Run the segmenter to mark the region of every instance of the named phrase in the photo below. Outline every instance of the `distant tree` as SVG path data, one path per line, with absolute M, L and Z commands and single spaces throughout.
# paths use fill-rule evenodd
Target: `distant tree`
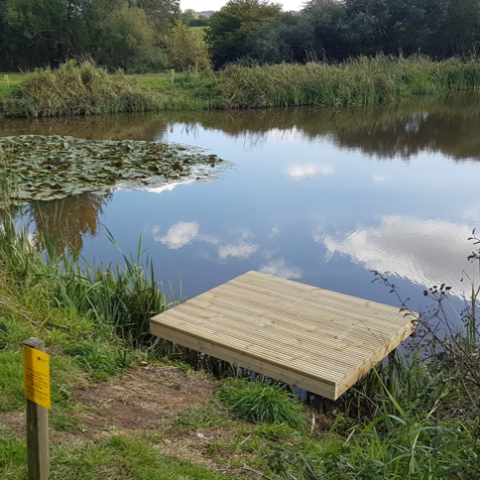
M 339 2 L 332 0 L 314 0 L 307 3 L 304 14 L 308 21 L 312 26 L 314 34 L 314 46 L 313 50 L 318 60 L 324 60 L 333 59 L 340 60 L 353 54 L 352 48 L 351 33 L 347 23 L 347 14 L 345 2 Z
M 211 64 L 207 48 L 203 40 L 202 36 L 197 35 L 192 31 L 190 27 L 180 20 L 165 36 L 165 46 L 171 67 L 178 69 L 183 69 L 189 66 L 196 66 L 197 68 L 204 69 L 211 67 Z
M 199 17 L 196 12 L 192 9 L 187 9 L 186 11 L 181 14 L 181 18 L 184 22 L 188 24 L 193 20 L 197 20 Z
M 295 13 L 284 13 L 279 18 L 260 27 L 250 32 L 247 37 L 245 44 L 247 53 L 247 57 L 257 60 L 261 63 L 304 62 L 315 55 L 314 49 L 315 45 L 314 36 L 314 25 L 306 15 L 302 15 Z
M 351 43 L 356 45 L 359 53 L 371 55 L 378 52 L 391 53 L 397 53 L 401 50 L 405 53 L 411 53 L 428 44 L 431 35 L 436 35 L 440 26 L 447 17 L 450 0 L 345 0 L 348 29 L 352 35 Z
M 211 56 L 215 66 L 219 67 L 228 62 L 233 61 L 247 54 L 245 42 L 248 35 L 254 30 L 279 17 L 281 13 L 281 5 L 264 0 L 231 0 L 218 12 L 214 12 L 211 16 L 209 25 L 206 35 L 206 40 L 209 50 Z
M 208 26 L 210 20 L 210 16 L 204 14 L 200 14 L 197 19 L 191 20 L 190 22 L 190 26 L 193 27 L 204 27 Z
M 136 7 L 124 7 L 116 9 L 105 16 L 103 21 L 94 22 L 89 30 L 88 45 L 88 51 L 96 62 L 114 69 L 119 68 L 129 71 L 138 71 L 151 69 L 156 70 L 168 67 L 168 61 L 165 54 L 161 50 L 157 31 L 144 10 Z
M 3 5 L 3 18 L 2 33 L 9 32 L 9 41 L 0 40 L 5 45 L 9 45 L 9 51 L 3 48 L 5 60 L 17 67 L 30 68 L 47 64 L 54 66 L 70 58 L 90 56 L 102 64 L 113 68 L 122 67 L 128 69 L 142 61 L 151 66 L 165 64 L 165 55 L 160 52 L 160 37 L 174 25 L 179 11 L 179 0 L 1 0 Z
M 445 57 L 453 55 L 464 56 L 477 56 L 480 52 L 480 0 L 450 0 L 447 14 L 444 18 L 435 35 L 431 35 L 428 50 L 431 54 Z
M 180 14 L 180 0 L 127 0 L 130 6 L 136 6 L 145 11 L 148 17 L 159 31 L 158 33 L 162 33 L 175 24 Z

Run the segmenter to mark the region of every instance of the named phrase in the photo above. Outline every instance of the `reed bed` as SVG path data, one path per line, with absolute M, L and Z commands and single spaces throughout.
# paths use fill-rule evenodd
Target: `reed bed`
M 246 67 L 232 66 L 219 73 L 215 83 L 216 96 L 223 108 L 266 108 L 275 106 L 368 104 L 398 100 L 411 96 L 478 88 L 480 84 L 480 63 L 475 61 L 465 62 L 455 59 L 439 62 L 434 62 L 422 56 L 400 59 L 382 56 L 371 58 L 361 57 L 336 65 L 315 64 L 301 65 L 284 64 L 280 65 Z
M 373 58 L 361 57 L 332 65 L 312 63 L 306 65 L 290 64 L 268 65 L 231 65 L 217 72 L 210 70 L 190 70 L 178 75 L 173 85 L 169 75 L 126 76 L 121 72 L 110 74 L 105 70 L 88 63 L 77 66 L 71 61 L 57 70 L 40 69 L 25 77 L 22 83 L 7 97 L 0 101 L 0 110 L 4 115 L 14 117 L 75 115 L 146 111 L 179 110 L 246 109 L 294 106 L 323 106 L 371 104 L 395 101 L 414 96 L 429 94 L 477 89 L 480 85 L 480 62 L 473 60 L 449 59 L 438 63 L 422 55 L 405 58 L 380 55 Z

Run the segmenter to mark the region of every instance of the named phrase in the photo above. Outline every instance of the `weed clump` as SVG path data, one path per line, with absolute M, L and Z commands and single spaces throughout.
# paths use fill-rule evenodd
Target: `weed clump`
M 49 68 L 37 69 L 32 73 L 26 76 L 18 87 L 13 91 L 11 95 L 3 100 L 2 110 L 5 115 L 16 117 L 47 117 L 67 115 L 87 115 L 152 110 L 155 105 L 155 100 L 149 92 L 143 89 L 134 81 L 128 78 L 120 71 L 114 74 L 109 74 L 107 70 L 88 62 L 78 66 L 73 60 L 54 70 Z
M 217 392 L 220 398 L 234 416 L 254 422 L 285 423 L 293 428 L 302 429 L 305 425 L 306 421 L 304 412 L 299 402 L 296 397 L 280 386 L 272 383 L 268 384 L 258 381 L 254 381 L 247 379 L 229 379 L 224 382 Z
M 92 340 L 84 340 L 69 346 L 65 351 L 73 356 L 79 365 L 88 370 L 90 370 L 92 378 L 98 380 L 106 380 L 108 376 L 121 373 L 123 369 L 127 368 L 131 362 L 127 352 L 124 350 L 119 350 L 104 342 Z

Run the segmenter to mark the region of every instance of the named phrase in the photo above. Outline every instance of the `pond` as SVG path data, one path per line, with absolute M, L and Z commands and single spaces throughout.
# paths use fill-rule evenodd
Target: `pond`
M 55 232 L 62 245 L 74 246 L 92 264 L 120 261 L 122 255 L 107 238 L 106 226 L 125 253 L 136 252 L 140 236 L 164 290 L 189 299 L 252 269 L 351 295 L 398 306 L 400 301 L 375 279 L 370 270 L 386 271 L 413 310 L 426 308 L 423 288 L 444 283 L 451 285 L 459 306 L 466 281 L 461 282 L 463 270 L 471 276 L 473 266 L 466 259 L 474 247 L 467 239 L 475 227 L 480 226 L 480 198 L 477 187 L 480 176 L 480 97 L 468 95 L 443 98 L 426 98 L 366 108 L 308 108 L 229 112 L 189 112 L 39 120 L 0 120 L 1 136 L 32 134 L 69 135 L 87 139 L 138 140 L 181 143 L 200 147 L 234 164 L 206 181 L 189 180 L 175 185 L 132 190 L 117 188 L 105 196 L 83 194 L 58 201 L 31 203 L 27 208 L 27 218 L 32 224 L 31 231 Z

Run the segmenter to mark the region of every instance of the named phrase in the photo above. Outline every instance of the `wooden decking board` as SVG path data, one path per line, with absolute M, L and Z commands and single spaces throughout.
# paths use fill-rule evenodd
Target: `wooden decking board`
M 216 303 L 207 308 L 202 312 L 196 302 L 191 301 L 189 306 L 192 311 L 196 310 L 199 317 L 208 320 L 212 318 L 212 313 L 216 313 L 218 318 L 221 314 L 226 322 L 233 318 L 243 315 L 245 319 L 245 324 L 248 324 L 249 313 L 253 314 L 254 310 L 246 307 L 240 313 L 234 310 L 226 316 L 226 310 L 219 308 L 224 306 L 233 309 L 240 307 L 240 303 L 219 299 Z M 327 324 L 318 324 L 318 312 L 316 313 L 317 319 L 313 321 L 314 311 L 306 315 L 302 310 L 302 324 L 304 328 L 303 332 L 311 339 L 311 334 L 321 327 L 321 333 L 327 336 L 331 336 L 332 340 L 339 340 L 338 333 L 338 326 L 332 321 Z M 288 316 L 286 312 L 273 312 L 266 314 L 261 314 L 262 322 L 271 320 L 273 323 L 261 325 L 267 327 L 275 327 L 284 330 L 293 334 L 302 334 Z M 356 329 L 353 340 L 364 339 L 370 342 L 375 334 L 382 338 L 383 332 L 378 324 L 368 325 L 364 322 L 343 322 L 347 328 L 351 330 Z M 342 334 L 344 340 L 350 332 L 348 331 Z M 363 325 L 364 329 L 359 325 Z M 379 337 L 378 341 L 381 341 Z
M 294 307 L 302 306 L 302 313 L 304 314 L 311 310 L 318 316 L 318 301 L 321 300 L 322 304 L 322 309 L 331 311 L 332 312 L 338 312 L 338 303 L 341 296 L 334 299 L 327 299 L 326 295 L 314 301 L 305 301 L 300 304 L 298 300 L 293 299 L 292 302 L 285 306 L 285 308 L 290 310 Z M 348 317 L 349 320 L 355 318 L 364 319 L 364 315 L 359 315 L 355 313 L 354 309 L 348 307 L 348 304 L 342 312 L 338 314 L 338 319 L 342 319 L 341 314 Z M 372 314 L 368 321 L 369 323 L 377 325 L 385 325 L 384 316 L 373 311 Z M 204 297 L 201 299 L 206 308 L 215 297 L 212 291 L 206 293 Z M 222 298 L 236 298 L 241 299 L 240 295 L 233 296 L 230 292 L 223 294 Z M 254 304 L 256 298 L 255 293 L 252 292 L 251 300 Z M 372 302 L 363 302 L 374 305 L 375 310 L 379 304 Z M 272 304 L 272 312 L 278 309 Z M 384 312 L 392 313 L 388 309 Z M 403 319 L 398 324 L 403 324 Z M 214 301 L 218 302 L 218 298 Z M 322 293 L 327 291 L 323 290 Z
M 338 301 L 346 301 L 352 305 L 363 306 L 366 304 L 375 306 L 375 311 L 383 310 L 391 313 L 392 307 L 387 305 L 354 297 L 336 292 L 315 287 L 308 286 L 297 283 L 298 288 L 291 286 L 292 281 L 274 277 L 266 282 L 264 278 L 256 276 L 255 274 L 264 276 L 258 272 L 248 272 L 253 274 L 249 279 L 248 284 L 244 282 L 236 282 L 237 279 L 232 280 L 232 284 L 241 289 L 252 289 L 255 293 L 255 287 L 263 285 L 270 294 L 274 295 L 283 289 L 287 293 L 291 293 L 295 290 L 295 296 L 291 302 L 298 302 L 302 300 L 311 300 L 312 296 L 333 297 L 338 306 Z M 206 292 L 208 294 L 214 292 L 216 289 Z
M 277 349 L 281 347 L 283 352 L 291 352 L 293 358 L 306 355 L 313 356 L 312 363 L 322 365 L 329 363 L 329 358 L 335 358 L 335 362 L 337 366 L 344 365 L 348 368 L 356 365 L 364 359 L 365 355 L 361 356 L 359 352 L 355 350 L 354 355 L 349 355 L 349 361 L 345 357 L 344 353 L 334 350 L 326 343 L 320 340 L 316 344 L 320 349 L 315 350 L 315 346 L 312 339 L 307 343 L 300 343 L 296 341 L 292 342 L 291 337 L 287 337 L 280 331 L 274 331 L 263 334 L 259 333 L 255 335 L 254 339 L 248 338 L 248 331 L 242 330 L 231 323 L 219 326 L 214 330 L 208 329 L 213 335 L 216 332 L 226 334 L 232 338 L 232 342 L 237 341 L 261 347 L 266 343 L 276 342 Z M 188 313 L 183 311 L 181 316 L 175 317 L 186 321 Z M 196 332 L 200 333 L 200 329 L 198 327 L 189 329 L 190 333 L 194 334 Z M 185 324 L 181 323 L 176 328 L 170 324 L 174 329 L 181 329 Z M 202 328 L 202 332 L 207 332 L 207 328 Z M 389 340 L 383 343 L 388 344 Z M 291 338 L 287 341 L 285 338 Z M 349 351 L 353 350 L 350 347 Z
M 346 307 L 344 316 L 351 318 L 343 319 L 339 313 L 333 311 L 333 307 L 324 308 L 322 302 L 322 310 L 330 312 L 331 315 L 337 315 L 331 319 L 327 324 L 319 324 L 318 302 L 316 311 L 312 308 L 302 309 L 302 325 L 309 326 L 316 328 L 320 326 L 324 329 L 325 325 L 334 324 L 339 322 L 354 325 L 355 322 L 359 324 L 365 325 L 364 331 L 368 330 L 367 326 L 377 329 L 380 333 L 380 328 L 385 326 L 385 319 L 381 324 L 379 320 L 365 318 L 365 315 L 356 317 L 358 318 L 354 320 Z M 240 298 L 234 299 L 226 295 L 208 302 L 200 301 L 196 299 L 190 300 L 189 304 L 195 308 L 201 308 L 205 309 L 205 318 L 210 318 L 214 307 L 216 312 L 220 312 L 220 307 L 229 304 L 236 307 L 242 305 Z M 267 318 L 277 318 L 278 315 L 287 323 L 292 324 L 297 330 L 298 328 L 292 320 L 292 315 L 297 310 L 286 307 L 282 309 L 272 307 L 271 311 L 263 313 L 261 316 Z M 251 312 L 255 311 L 255 306 L 243 305 L 242 312 L 247 311 Z M 405 324 L 404 319 L 402 317 L 402 321 L 397 323 L 400 326 Z M 198 311 L 199 317 L 203 317 L 201 310 Z M 336 310 L 338 311 L 338 305 Z
M 366 322 L 374 326 L 384 326 L 384 321 L 382 322 L 380 318 L 374 318 L 365 319 L 365 315 L 359 315 L 347 308 L 342 312 L 344 316 L 338 312 L 338 301 L 336 306 L 322 302 L 322 311 L 327 311 L 337 316 L 331 319 L 332 323 L 337 321 L 348 322 Z M 287 316 L 286 314 L 296 310 L 300 305 L 302 308 L 302 317 L 307 318 L 314 315 L 317 319 L 312 321 L 318 326 L 318 300 L 316 303 L 312 302 L 302 305 L 294 302 L 290 308 L 273 307 L 270 312 L 263 315 L 273 316 L 277 314 L 284 314 L 286 320 L 295 325 L 291 316 Z M 223 304 L 230 303 L 242 303 L 242 299 L 239 295 L 235 296 L 231 295 L 225 295 L 207 302 L 195 302 L 196 305 L 209 309 L 213 302 L 217 307 Z M 254 310 L 261 297 L 252 296 L 252 304 L 244 307 L 250 310 Z
M 333 370 L 321 365 L 319 366 L 314 363 L 315 356 L 311 355 L 307 357 L 303 355 L 291 356 L 293 355 L 276 350 L 274 351 L 266 347 L 255 345 L 250 342 L 233 339 L 230 335 L 226 335 L 221 332 L 215 332 L 212 335 L 212 331 L 207 329 L 200 329 L 193 332 L 189 330 L 189 334 L 204 341 L 210 341 L 215 336 L 215 343 L 219 345 L 227 345 L 233 351 L 240 353 L 248 353 L 253 358 L 260 360 L 264 360 L 276 365 L 280 366 L 288 363 L 290 370 L 300 372 L 307 376 L 312 375 L 313 379 L 320 373 L 324 375 L 324 378 L 331 378 L 333 382 L 345 377 L 346 373 L 337 370 Z M 178 330 L 169 325 L 167 326 L 173 330 L 182 333 L 182 330 Z M 333 378 L 333 374 L 338 375 Z
M 258 333 L 250 339 L 244 337 L 252 332 L 250 328 L 255 327 L 255 323 L 250 320 L 246 311 L 244 315 L 240 314 L 232 315 L 228 318 L 223 316 L 221 324 L 215 324 L 215 331 L 230 332 L 230 336 L 252 343 L 259 343 L 263 341 L 275 340 L 284 345 L 292 348 L 296 355 L 301 352 L 314 353 L 320 356 L 318 361 L 322 361 L 322 353 L 328 353 L 332 357 L 339 357 L 342 364 L 345 360 L 344 349 L 348 348 L 350 358 L 360 361 L 365 358 L 365 351 L 371 348 L 372 354 L 383 344 L 388 344 L 391 338 L 380 338 L 383 332 L 356 332 L 354 338 L 340 342 L 334 338 L 333 333 L 329 334 L 323 332 L 313 340 L 312 334 L 305 334 L 300 331 L 294 332 L 290 330 L 283 331 L 282 327 L 277 323 L 271 326 L 275 328 L 262 334 Z M 197 311 L 192 303 L 186 303 L 180 314 L 184 318 L 176 317 L 181 322 L 168 322 L 176 328 L 187 327 L 189 321 Z M 203 317 L 202 326 L 208 328 L 208 323 L 211 317 Z M 372 336 L 377 337 L 376 347 L 372 347 Z M 192 334 L 199 324 L 189 327 Z M 212 313 L 216 310 L 212 307 Z M 338 329 L 334 332 L 338 335 Z M 359 342 L 360 337 L 364 338 Z M 178 316 L 181 312 L 176 312 Z M 370 344 L 365 343 L 369 340 Z
M 337 337 L 339 331 L 331 327 L 321 332 L 321 336 L 313 338 L 310 331 L 303 332 L 295 331 L 287 326 L 286 327 L 276 319 L 276 324 L 262 325 L 262 327 L 273 327 L 271 328 L 265 328 L 268 336 L 280 334 L 282 340 L 297 347 L 306 346 L 311 344 L 316 345 L 321 344 L 322 348 L 325 348 L 329 350 L 343 352 L 345 348 L 350 347 L 353 357 L 359 349 L 358 356 L 364 358 L 365 349 L 370 347 L 364 343 L 368 340 L 371 347 L 372 335 L 380 337 L 383 332 L 373 332 L 370 330 L 366 332 L 360 332 L 352 338 L 345 336 L 341 339 Z M 255 322 L 248 320 L 247 311 L 240 314 L 227 316 L 222 316 L 222 326 L 235 327 L 235 331 L 231 331 L 231 335 L 235 337 L 238 332 L 244 332 L 250 334 L 252 330 L 245 330 L 251 327 L 256 327 Z M 183 310 L 184 322 L 188 322 L 190 317 L 187 315 L 196 313 L 195 305 L 186 305 Z M 205 321 L 218 319 L 220 315 L 212 317 L 203 317 Z M 391 338 L 378 338 L 378 343 L 384 342 L 388 342 Z M 257 341 L 261 338 L 256 335 L 253 342 Z M 212 307 L 212 312 L 217 310 Z M 240 325 L 236 322 L 243 321 Z M 201 326 L 205 326 L 204 321 Z M 216 324 L 215 329 L 219 328 Z
M 151 332 L 157 336 L 270 376 L 330 398 L 336 399 L 410 335 L 416 326 L 396 308 L 256 272 L 250 272 L 207 292 L 151 319 Z
M 259 334 L 255 335 L 255 340 L 251 340 L 246 336 L 246 332 L 241 336 L 236 328 L 235 333 L 230 333 L 234 327 L 220 326 L 214 331 L 207 328 L 197 328 L 188 330 L 190 333 L 200 335 L 204 338 L 210 338 L 217 333 L 223 334 L 232 339 L 231 342 L 232 346 L 236 344 L 242 349 L 263 349 L 264 344 L 275 342 L 277 349 L 281 349 L 282 354 L 289 354 L 292 362 L 300 359 L 304 359 L 308 358 L 310 363 L 318 368 L 335 367 L 336 372 L 341 372 L 346 375 L 353 368 L 364 360 L 365 356 L 355 355 L 355 358 L 342 356 L 340 352 L 334 352 L 327 348 L 322 348 L 323 342 L 318 342 L 319 348 L 316 352 L 312 346 L 299 345 L 290 342 L 282 341 L 281 332 L 270 332 L 270 336 Z M 182 315 L 176 318 L 187 319 L 184 311 Z M 181 331 L 181 323 L 176 329 Z M 370 353 L 373 355 L 374 351 Z

